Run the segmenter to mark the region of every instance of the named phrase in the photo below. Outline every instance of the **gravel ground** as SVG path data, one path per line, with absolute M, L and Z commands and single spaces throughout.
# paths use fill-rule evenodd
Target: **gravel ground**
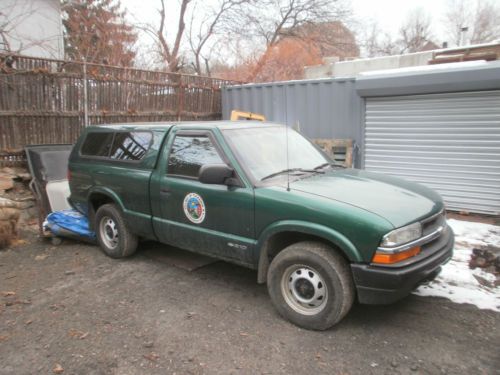
M 30 242 L 0 252 L 0 374 L 262 374 L 296 373 L 361 374 L 446 374 L 500 374 L 500 313 L 478 309 L 470 305 L 453 304 L 445 299 L 411 296 L 392 306 L 371 306 L 355 305 L 349 315 L 337 326 L 326 332 L 314 332 L 301 329 L 281 319 L 272 307 L 265 286 L 256 284 L 256 272 L 222 262 L 217 262 L 190 272 L 158 260 L 148 255 L 153 245 L 145 243 L 135 256 L 126 260 L 113 260 L 103 255 L 97 247 L 68 241 L 57 247 L 47 242 L 33 238 Z

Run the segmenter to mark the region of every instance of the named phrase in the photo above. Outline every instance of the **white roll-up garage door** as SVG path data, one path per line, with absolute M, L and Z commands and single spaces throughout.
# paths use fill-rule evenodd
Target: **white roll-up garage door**
M 421 183 L 438 191 L 444 199 L 448 209 L 462 211 L 492 214 L 500 214 L 500 91 L 468 92 L 370 98 L 366 98 L 364 163 L 367 170 L 385 173 Z

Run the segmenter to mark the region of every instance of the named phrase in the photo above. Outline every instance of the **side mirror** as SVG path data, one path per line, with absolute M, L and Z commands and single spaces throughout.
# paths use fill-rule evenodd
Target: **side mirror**
M 205 184 L 233 185 L 235 184 L 234 173 L 234 169 L 225 164 L 206 164 L 201 167 L 199 171 L 198 176 L 199 181 Z

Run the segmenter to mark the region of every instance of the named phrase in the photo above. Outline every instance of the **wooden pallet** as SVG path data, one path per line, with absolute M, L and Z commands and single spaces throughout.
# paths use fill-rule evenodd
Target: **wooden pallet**
M 353 153 L 354 141 L 351 139 L 313 139 L 314 142 L 320 147 L 335 161 L 343 165 L 348 168 L 353 167 Z

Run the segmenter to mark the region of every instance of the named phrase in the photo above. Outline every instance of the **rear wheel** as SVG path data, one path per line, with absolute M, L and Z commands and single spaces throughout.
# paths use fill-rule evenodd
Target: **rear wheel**
M 130 256 L 137 250 L 138 238 L 129 231 L 126 225 L 121 212 L 114 204 L 104 204 L 97 210 L 95 218 L 95 224 L 97 238 L 100 246 L 105 254 L 113 258 L 120 258 Z
M 354 300 L 355 290 L 349 265 L 344 258 L 333 249 L 323 243 L 306 241 L 293 244 L 282 251 L 273 259 L 268 272 L 267 283 L 270 296 L 278 312 L 285 318 L 295 324 L 306 329 L 323 330 L 330 328 L 341 320 L 351 308 Z

